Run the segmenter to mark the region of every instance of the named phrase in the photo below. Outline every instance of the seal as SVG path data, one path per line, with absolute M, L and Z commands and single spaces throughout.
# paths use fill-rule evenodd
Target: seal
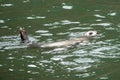
M 99 33 L 98 32 L 94 30 L 90 31 L 88 31 L 84 34 L 85 35 L 78 38 L 75 38 L 68 40 L 58 42 L 48 43 L 43 44 L 39 43 L 36 43 L 32 42 L 32 44 L 28 37 L 26 30 L 23 28 L 21 28 L 19 29 L 21 40 L 23 43 L 27 43 L 30 45 L 28 46 L 35 47 L 48 48 L 55 48 L 64 47 L 68 47 L 76 45 L 84 42 L 89 40 L 89 39 L 99 35 Z

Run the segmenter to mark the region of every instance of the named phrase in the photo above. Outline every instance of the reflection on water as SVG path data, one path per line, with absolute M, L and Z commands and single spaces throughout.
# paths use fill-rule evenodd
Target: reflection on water
M 27 17 L 27 19 L 44 19 L 46 17 L 42 16 L 34 16 L 30 17 Z
M 35 0 L 23 0 L 21 1 L 11 1 L 7 2 L 1 1 L 0 8 L 1 9 L 0 14 L 1 19 L 0 20 L 0 25 L 1 23 L 0 30 L 1 34 L 0 35 L 0 57 L 1 55 L 0 62 L 0 79 L 9 80 L 7 79 L 16 80 L 22 80 L 26 79 L 31 80 L 51 80 L 55 79 L 62 80 L 60 79 L 66 80 L 64 79 L 75 80 L 81 79 L 88 80 L 118 80 L 120 79 L 119 75 L 120 69 L 119 70 L 120 64 L 120 48 L 119 50 L 120 31 L 119 12 L 120 14 L 119 7 L 116 1 L 111 1 L 103 3 L 102 1 L 88 0 L 82 1 L 52 1 L 54 0 L 47 1 L 41 0 L 43 1 Z M 19 26 L 21 27 L 25 27 L 27 30 L 31 41 L 39 42 L 43 43 L 59 41 L 78 37 L 83 35 L 85 31 L 92 30 L 96 30 L 102 34 L 99 38 L 96 38 L 92 40 L 86 45 L 79 46 L 70 48 L 62 48 L 48 49 L 32 48 L 23 43 L 21 43 L 18 30 Z
M 13 6 L 13 4 L 1 4 L 2 7 L 8 7 Z
M 2 42 L 0 42 L 0 47 L 1 47 L 1 50 L 6 50 L 6 49 L 14 49 L 14 48 L 20 48 L 19 44 L 20 45 L 20 42 L 17 36 L 2 36 L 2 37 L 0 37 L 0 41 L 2 41 Z M 4 41 L 4 42 L 3 42 Z
M 64 21 L 57 22 L 46 24 L 43 25 L 46 26 L 54 26 L 61 25 L 74 24 L 79 24 L 81 22 L 74 22 L 67 20 L 62 20 Z
M 63 6 L 61 7 L 64 9 L 72 9 L 73 7 L 74 6 L 68 5 L 65 4 L 67 3 L 62 3 Z

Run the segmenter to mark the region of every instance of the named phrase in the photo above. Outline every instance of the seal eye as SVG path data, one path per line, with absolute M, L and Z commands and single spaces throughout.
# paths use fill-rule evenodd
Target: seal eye
M 85 36 L 88 36 L 93 37 L 98 35 L 98 32 L 96 31 L 89 31 L 85 33 Z
M 93 33 L 94 32 L 90 32 L 89 35 L 92 35 Z

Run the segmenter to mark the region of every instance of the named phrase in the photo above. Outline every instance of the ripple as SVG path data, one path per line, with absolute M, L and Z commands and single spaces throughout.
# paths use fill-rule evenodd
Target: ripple
M 45 19 L 47 17 L 41 16 L 28 16 L 30 17 L 26 17 L 26 19 Z
M 7 46 L 3 49 L 7 50 L 14 49 L 26 48 L 28 47 L 26 46 L 10 46 L 10 44 L 7 48 Z
M 40 74 L 40 72 L 31 72 L 31 74 Z
M 88 73 L 84 73 L 82 74 L 76 74 L 76 76 L 83 77 L 89 77 L 91 75 Z
M 36 33 L 40 33 L 40 36 L 37 37 L 44 36 L 52 36 L 54 34 L 50 33 L 49 32 L 48 30 L 37 30 Z
M 116 16 L 118 14 L 116 12 L 112 12 L 107 14 L 110 16 Z
M 9 69 L 9 71 L 14 71 L 14 69 Z
M 108 78 L 109 80 L 108 75 L 106 75 L 99 78 L 101 80 L 108 80 Z
M 65 33 L 59 32 L 61 33 L 57 33 L 57 35 L 65 35 L 70 33 L 68 32 L 63 32 Z
M 46 63 L 50 63 L 52 62 L 47 60 L 43 60 L 39 62 Z
M 97 12 L 100 11 L 102 10 L 100 10 L 93 10 Z
M 73 55 L 59 55 L 52 57 L 51 60 L 56 60 L 54 61 L 61 60 L 62 60 L 68 57 L 71 57 Z
M 65 5 L 61 7 L 64 9 L 72 9 L 74 7 L 72 6 Z
M 1 67 L 4 65 L 0 64 L 0 68 Z
M 23 3 L 31 2 L 30 1 L 30 0 L 24 0 Z
M 54 73 L 55 71 L 56 70 L 50 69 L 46 69 L 46 72 Z
M 37 67 L 37 66 L 33 64 L 29 64 L 28 67 L 32 67 L 33 68 Z
M 0 20 L 0 23 L 5 23 L 5 21 L 4 20 Z
M 8 7 L 13 6 L 13 4 L 1 4 L 2 7 Z
M 98 19 L 95 21 L 100 21 L 98 22 L 102 21 L 102 19 Z
M 21 39 L 17 36 L 2 36 L 1 35 L 0 40 L 2 40 L 0 43 L 0 48 L 4 50 L 8 50 L 12 49 L 23 48 L 28 47 L 26 45 L 22 45 L 21 47 L 20 43 L 21 45 L 20 40 Z
M 73 21 L 67 20 L 62 20 L 62 21 L 51 23 L 44 24 L 44 26 L 53 26 L 62 25 L 75 24 L 80 24 L 80 22 Z
M 73 6 L 69 5 L 65 4 L 67 3 L 62 3 L 63 6 L 61 7 L 64 9 L 68 9 L 69 10 L 73 8 Z
M 78 65 L 78 64 L 74 62 L 64 61 L 59 63 L 62 65 L 69 66 Z
M 96 60 L 89 58 L 77 58 L 79 59 L 74 59 L 75 62 L 80 63 L 91 63 L 96 62 Z
M 9 57 L 6 59 L 10 59 L 11 60 L 16 58 L 14 57 Z
M 3 26 L 0 28 L 9 28 L 9 26 Z
M 58 53 L 62 54 L 60 53 L 67 51 L 67 48 L 56 48 L 51 50 L 45 51 L 43 51 L 42 54 L 60 54 Z
M 97 26 L 95 25 L 100 26 L 111 26 L 113 24 L 111 23 L 99 23 L 97 24 L 92 24 L 89 26 Z
M 86 28 L 82 27 L 73 27 L 68 30 L 89 30 L 93 28 L 90 27 L 84 27 Z M 83 24 L 79 25 L 82 26 L 82 25 Z
M 81 22 L 75 22 L 67 20 L 62 20 L 61 23 L 62 25 L 71 24 L 79 24 Z
M 36 56 L 23 56 L 23 57 L 31 59 L 36 58 Z
M 106 17 L 99 14 L 95 14 L 94 16 L 100 18 L 106 18 Z
M 67 71 L 70 72 L 74 71 L 77 72 L 83 72 L 81 73 L 86 72 L 88 71 L 86 70 L 92 66 L 90 65 L 84 65 L 80 64 L 82 65 L 78 65 L 75 67 L 70 68 L 70 67 L 65 69 L 69 70 Z M 80 75 L 81 75 L 81 74 L 80 73 Z
M 36 33 L 48 33 L 50 31 L 46 30 L 37 30 Z
M 118 42 L 114 40 L 116 39 L 110 39 L 112 40 L 107 40 L 103 42 L 104 41 L 97 42 L 91 50 L 89 55 L 96 57 L 103 58 L 120 58 L 119 48 L 119 44 L 114 44 L 113 46 L 112 42 Z M 95 48 L 95 46 L 96 46 L 96 47 Z M 102 46 L 102 47 L 101 48 L 101 46 Z
M 54 34 L 50 33 L 47 33 L 43 34 L 39 34 L 42 36 L 52 36 Z

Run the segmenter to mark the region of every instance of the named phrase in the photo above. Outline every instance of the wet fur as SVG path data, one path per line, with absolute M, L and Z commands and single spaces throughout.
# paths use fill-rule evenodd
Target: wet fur
M 91 36 L 83 36 L 79 38 L 76 38 L 68 40 L 57 42 L 49 43 L 43 44 L 31 42 L 31 43 L 27 41 L 29 41 L 28 38 L 26 31 L 24 29 L 20 28 L 20 35 L 21 39 L 24 43 L 28 42 L 29 44 L 29 46 L 35 47 L 48 48 L 53 48 L 64 47 L 68 47 L 79 44 L 79 43 L 83 43 L 84 41 L 88 41 L 90 37 L 91 39 Z M 91 33 L 91 31 L 89 35 L 93 34 Z M 97 35 L 97 32 L 96 33 Z

